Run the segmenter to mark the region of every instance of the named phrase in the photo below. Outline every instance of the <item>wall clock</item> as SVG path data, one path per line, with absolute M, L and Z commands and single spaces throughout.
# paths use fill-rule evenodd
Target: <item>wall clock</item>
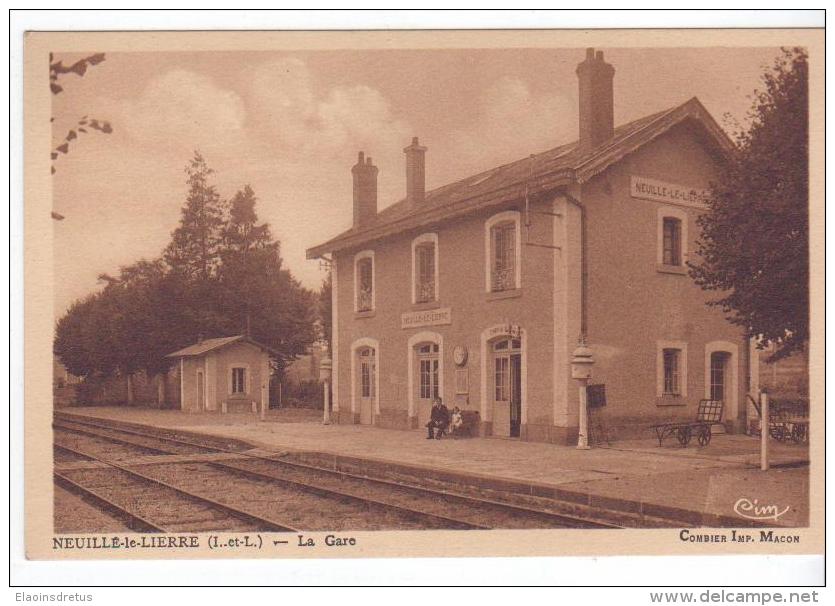
M 466 364 L 468 356 L 468 351 L 466 347 L 461 345 L 454 347 L 453 353 L 453 357 L 454 363 L 458 366 L 463 366 Z

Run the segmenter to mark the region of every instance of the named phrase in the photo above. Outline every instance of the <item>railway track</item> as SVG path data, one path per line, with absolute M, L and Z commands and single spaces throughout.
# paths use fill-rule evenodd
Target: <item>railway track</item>
M 114 441 L 108 444 L 105 438 L 91 436 L 88 431 L 71 440 L 71 432 L 64 428 L 56 428 L 56 446 L 85 457 L 97 466 L 70 466 L 69 470 L 59 469 L 64 485 L 77 492 L 92 483 L 95 491 L 107 490 L 106 499 L 127 510 L 144 505 L 144 496 L 134 500 L 131 486 L 126 489 L 118 474 L 111 479 L 113 469 L 129 474 L 147 483 L 154 483 L 180 492 L 182 496 L 220 508 L 261 523 L 261 530 L 340 530 L 352 528 L 381 529 L 460 528 L 462 523 L 426 514 L 422 515 L 385 506 L 374 508 L 372 502 L 344 498 L 342 494 L 314 494 L 310 491 L 300 491 L 264 477 L 255 477 L 231 467 L 206 461 L 205 454 L 163 456 L 144 454 L 154 449 Z M 193 530 L 229 530 L 225 528 L 211 528 L 211 519 Z M 68 485 L 66 479 L 73 480 L 81 487 Z M 164 502 L 164 498 L 149 496 L 158 502 Z M 191 527 L 187 524 L 177 529 L 184 531 Z M 107 483 L 112 481 L 114 486 L 111 490 Z
M 235 455 L 222 460 L 194 460 L 191 472 L 196 477 L 220 471 L 232 476 L 242 477 L 345 504 L 350 503 L 363 508 L 371 515 L 388 515 L 393 512 L 422 528 L 487 529 L 496 528 L 613 528 L 618 527 L 608 522 L 475 496 L 324 468 L 309 464 L 245 452 L 238 448 L 229 448 L 201 443 L 193 439 L 161 435 L 133 427 L 116 426 L 99 420 L 62 419 L 56 417 L 54 424 L 56 435 L 74 432 L 92 439 L 109 441 L 124 448 L 161 454 L 199 457 L 214 454 Z M 174 468 L 158 465 L 153 471 L 143 464 L 143 471 L 171 479 Z
M 108 461 L 63 445 L 54 447 L 65 453 L 72 453 L 81 459 L 100 463 L 104 467 L 70 471 L 54 471 L 53 476 L 56 484 L 98 506 L 115 517 L 123 520 L 131 528 L 140 532 L 193 532 L 204 530 L 235 532 L 260 531 L 297 532 L 295 528 L 186 490 L 112 461 Z

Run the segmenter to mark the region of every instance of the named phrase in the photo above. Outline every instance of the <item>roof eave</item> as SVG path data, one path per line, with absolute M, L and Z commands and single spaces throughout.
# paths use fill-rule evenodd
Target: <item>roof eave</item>
M 696 97 L 692 97 L 689 101 L 661 116 L 644 128 L 632 134 L 632 140 L 626 145 L 610 149 L 605 149 L 589 158 L 578 166 L 576 171 L 577 181 L 583 183 L 604 171 L 610 166 L 622 160 L 623 158 L 668 132 L 673 128 L 687 120 L 693 120 L 702 126 L 710 138 L 714 148 L 722 155 L 723 159 L 728 159 L 735 149 L 733 142 L 715 121 Z M 662 123 L 659 127 L 658 122 Z
M 406 231 L 423 227 L 445 220 L 461 217 L 488 208 L 524 198 L 524 183 L 517 183 L 473 197 L 460 200 L 448 206 L 439 207 L 420 215 L 408 215 L 396 221 L 371 228 L 365 231 L 347 235 L 341 235 L 306 251 L 306 259 L 320 259 L 323 255 L 360 246 L 370 241 L 395 235 Z M 565 170 L 538 177 L 530 184 L 529 193 L 535 194 L 567 185 L 574 180 L 573 171 Z

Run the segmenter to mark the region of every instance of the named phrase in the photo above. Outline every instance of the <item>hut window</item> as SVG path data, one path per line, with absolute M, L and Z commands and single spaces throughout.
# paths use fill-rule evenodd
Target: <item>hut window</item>
M 232 394 L 245 393 L 246 391 L 246 369 L 241 367 L 232 368 Z

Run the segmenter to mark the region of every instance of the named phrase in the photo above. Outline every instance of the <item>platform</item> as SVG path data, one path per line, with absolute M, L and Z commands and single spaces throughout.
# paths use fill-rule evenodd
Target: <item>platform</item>
M 733 510 L 740 498 L 785 510 L 773 526 L 805 526 L 808 522 L 809 494 L 808 446 L 772 442 L 771 471 L 759 471 L 759 440 L 745 435 L 717 435 L 705 449 L 692 444 L 682 449 L 674 439 L 660 448 L 648 431 L 648 439 L 623 441 L 583 451 L 572 447 L 497 438 L 427 440 L 423 431 L 402 431 L 355 425 L 322 425 L 318 412 L 301 410 L 272 411 L 264 422 L 253 414 L 227 415 L 120 407 L 71 407 L 60 412 L 105 418 L 239 439 L 266 451 L 305 451 L 362 461 L 369 467 L 407 466 L 454 478 L 459 482 L 532 494 L 546 494 L 621 511 L 660 512 L 687 525 L 709 524 L 718 520 L 725 525 L 737 518 L 743 526 L 746 521 Z

